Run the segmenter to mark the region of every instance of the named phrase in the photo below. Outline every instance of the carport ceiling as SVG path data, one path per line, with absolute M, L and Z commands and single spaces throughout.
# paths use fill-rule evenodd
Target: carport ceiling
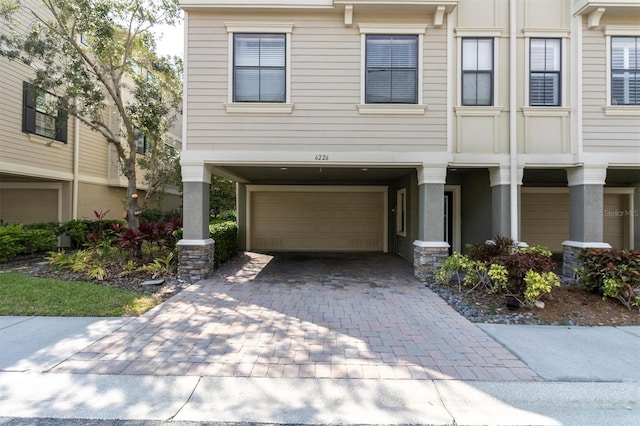
M 388 183 L 415 173 L 416 168 L 387 168 L 359 167 L 355 168 L 325 167 L 316 166 L 310 167 L 272 166 L 268 167 L 260 166 L 234 166 L 230 167 L 215 167 L 214 174 L 222 175 L 227 174 L 241 178 L 247 183 L 260 184 L 348 184 L 359 184 Z

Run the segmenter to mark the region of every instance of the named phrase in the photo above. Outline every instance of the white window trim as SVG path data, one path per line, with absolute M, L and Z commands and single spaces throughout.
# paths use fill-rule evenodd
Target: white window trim
M 407 191 L 405 187 L 396 191 L 396 234 L 400 236 L 406 237 L 407 233 Z
M 611 37 L 640 37 L 640 31 L 637 27 L 617 26 L 607 25 L 604 30 L 605 40 L 605 45 L 606 81 L 606 102 L 603 109 L 606 116 L 623 116 L 640 117 L 640 105 L 612 105 L 611 102 L 611 44 Z
M 475 108 L 480 109 L 503 108 L 497 106 L 499 98 L 499 68 L 498 64 L 499 54 L 499 44 L 501 33 L 500 29 L 489 29 L 485 30 L 481 29 L 456 29 L 456 49 L 459 55 L 456 59 L 457 65 L 457 71 L 456 86 L 457 96 L 456 103 L 457 107 L 462 107 L 466 109 L 470 109 Z M 462 38 L 493 38 L 493 105 L 483 106 L 462 106 Z
M 294 106 L 291 101 L 291 35 L 295 24 L 289 23 L 253 22 L 229 22 L 225 24 L 228 35 L 228 101 L 224 105 L 225 109 L 227 113 L 291 113 Z M 284 103 L 262 103 L 258 102 L 254 103 L 236 102 L 233 101 L 233 88 L 234 84 L 233 75 L 234 33 L 264 33 L 285 34 L 285 91 L 286 97 Z
M 360 23 L 359 28 L 361 36 L 361 55 L 360 102 L 357 106 L 359 114 L 387 114 L 410 115 L 420 115 L 425 113 L 427 106 L 423 104 L 423 94 L 424 90 L 423 85 L 424 61 L 424 35 L 427 29 L 427 25 L 423 24 L 410 24 L 402 25 L 367 23 Z M 366 104 L 366 36 L 370 34 L 407 35 L 418 35 L 418 80 L 417 84 L 418 92 L 417 104 Z
M 543 30 L 539 29 L 533 30 L 524 29 L 525 50 L 524 63 L 524 104 L 526 108 L 543 108 L 547 110 L 551 110 L 555 108 L 565 108 L 569 106 L 568 98 L 567 75 L 567 45 L 566 41 L 570 36 L 570 31 L 566 30 Z M 530 53 L 530 38 L 555 39 L 561 39 L 561 61 L 560 65 L 561 69 L 560 84 L 560 104 L 557 106 L 530 106 L 530 86 L 530 65 L 529 61 Z

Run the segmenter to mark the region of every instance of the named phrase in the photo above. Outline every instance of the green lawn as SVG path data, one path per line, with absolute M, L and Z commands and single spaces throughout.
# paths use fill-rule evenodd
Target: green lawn
M 123 316 L 137 316 L 147 311 L 159 303 L 158 299 L 151 296 L 142 295 L 132 291 L 113 288 L 85 282 L 76 282 L 37 278 L 14 272 L 0 273 L 0 315 L 19 316 L 93 316 L 100 317 Z

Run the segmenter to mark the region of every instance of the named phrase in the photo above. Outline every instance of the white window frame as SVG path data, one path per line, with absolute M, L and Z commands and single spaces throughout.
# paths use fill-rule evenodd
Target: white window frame
M 408 25 L 374 24 L 363 23 L 359 25 L 359 29 L 361 36 L 361 51 L 360 104 L 356 105 L 360 114 L 387 114 L 416 115 L 424 114 L 427 108 L 423 103 L 424 45 L 424 35 L 427 29 L 427 25 Z M 414 35 L 418 36 L 417 87 L 417 104 L 366 104 L 366 35 Z
M 485 30 L 472 30 L 456 29 L 456 49 L 458 53 L 457 62 L 457 77 L 456 82 L 457 94 L 457 106 L 464 110 L 479 109 L 477 110 L 503 109 L 499 106 L 499 93 L 500 67 L 498 66 L 499 52 L 499 48 L 501 32 L 495 29 Z M 492 105 L 484 106 L 463 106 L 462 101 L 462 38 L 493 38 L 493 101 Z
M 524 72 L 524 104 L 523 111 L 549 111 L 553 115 L 552 111 L 561 108 L 567 108 L 569 105 L 568 85 L 567 84 L 567 54 L 569 51 L 567 47 L 567 41 L 570 36 L 570 31 L 566 30 L 551 30 L 547 31 L 539 30 L 532 31 L 524 29 L 523 31 L 525 39 Z M 530 103 L 530 53 L 530 41 L 532 38 L 549 39 L 560 39 L 561 58 L 560 65 L 560 101 L 559 105 L 553 106 L 531 106 Z
M 640 37 L 640 31 L 637 27 L 615 26 L 610 26 L 606 26 L 604 31 L 606 50 L 605 48 L 606 59 L 606 102 L 604 108 L 605 115 L 620 116 L 627 116 L 640 117 L 640 105 L 612 105 L 611 102 L 612 95 L 611 82 L 612 75 L 611 68 L 611 37 Z
M 400 236 L 406 237 L 407 233 L 407 191 L 405 187 L 396 191 L 396 234 Z
M 612 115 L 625 116 L 640 117 L 640 105 L 611 105 L 611 37 L 640 37 L 640 30 L 636 27 L 630 27 L 615 25 L 607 25 L 604 30 L 606 51 L 607 83 L 607 99 L 604 109 L 605 115 Z
M 295 25 L 291 23 L 251 22 L 229 22 L 225 24 L 228 35 L 228 97 L 227 101 L 224 105 L 227 113 L 291 113 L 294 106 L 291 101 L 291 92 L 290 88 L 291 78 L 291 36 Z M 234 33 L 262 33 L 285 34 L 285 103 L 243 102 L 234 102 L 233 97 L 234 77 L 233 66 L 234 62 L 233 58 L 234 52 Z

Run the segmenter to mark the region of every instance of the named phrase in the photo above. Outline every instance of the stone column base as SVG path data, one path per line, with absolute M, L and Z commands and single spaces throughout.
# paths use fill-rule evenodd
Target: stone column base
M 414 276 L 419 280 L 423 282 L 433 282 L 437 270 L 445 259 L 449 256 L 448 252 L 449 244 L 445 242 L 414 241 Z
M 581 269 L 581 263 L 578 258 L 578 256 L 581 250 L 587 248 L 594 248 L 609 249 L 613 248 L 608 243 L 590 242 L 565 241 L 562 243 L 563 247 L 563 264 L 562 273 L 563 277 L 570 279 L 574 279 L 575 271 Z
M 178 247 L 178 277 L 188 282 L 195 282 L 208 277 L 214 271 L 214 241 L 211 239 L 203 240 L 180 240 L 177 245 Z

